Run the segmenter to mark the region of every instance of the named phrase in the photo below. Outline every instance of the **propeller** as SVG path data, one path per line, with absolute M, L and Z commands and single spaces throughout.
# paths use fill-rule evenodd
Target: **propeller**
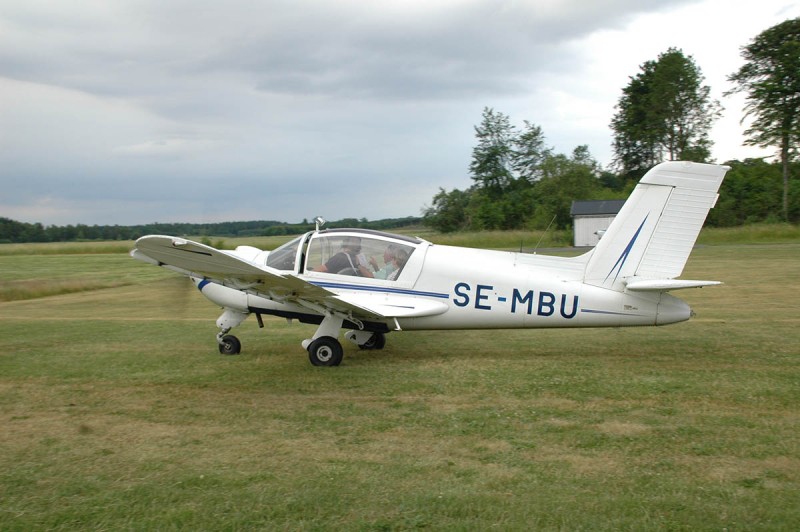
M 154 288 L 160 292 L 160 298 L 164 301 L 163 306 L 170 316 L 182 320 L 189 319 L 196 288 L 194 284 L 189 277 L 173 274 L 168 277 L 153 284 Z

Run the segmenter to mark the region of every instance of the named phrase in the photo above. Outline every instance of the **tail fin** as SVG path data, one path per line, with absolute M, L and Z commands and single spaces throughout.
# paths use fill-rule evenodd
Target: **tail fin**
M 654 167 L 642 178 L 598 244 L 590 253 L 585 271 L 584 282 L 621 291 L 631 278 L 654 280 L 672 279 L 680 275 L 709 210 L 715 205 L 720 185 L 729 167 L 691 162 L 665 162 Z

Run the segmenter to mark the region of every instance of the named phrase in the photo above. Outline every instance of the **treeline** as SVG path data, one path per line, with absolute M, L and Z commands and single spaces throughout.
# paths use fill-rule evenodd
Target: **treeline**
M 747 159 L 743 161 L 734 160 L 723 163 L 731 167 L 727 173 L 719 191 L 719 198 L 715 207 L 709 213 L 706 226 L 725 227 L 765 222 L 774 223 L 787 221 L 794 223 L 800 222 L 800 179 L 792 179 L 790 183 L 788 202 L 788 220 L 783 216 L 784 187 L 783 183 L 784 165 L 780 161 L 769 163 L 761 159 Z M 788 170 L 791 176 L 800 176 L 800 162 L 788 163 Z
M 503 186 L 490 190 L 478 183 L 465 190 L 440 191 L 433 199 L 432 205 L 426 209 L 423 221 L 429 227 L 444 232 L 468 230 L 517 229 L 544 229 L 548 227 L 566 229 L 572 226 L 570 211 L 573 200 L 610 199 L 626 199 L 637 182 L 620 175 L 600 170 L 597 165 L 587 154 L 585 147 L 579 147 L 571 156 L 549 154 L 544 157 L 539 178 L 534 181 L 518 178 L 511 179 Z M 776 223 L 784 221 L 782 210 L 783 183 L 781 162 L 770 163 L 758 158 L 741 161 L 736 160 L 723 163 L 731 167 L 722 184 L 716 206 L 710 211 L 706 226 L 724 227 L 758 223 Z M 791 180 L 789 211 L 789 222 L 800 223 L 800 181 Z M 800 175 L 800 163 L 792 163 L 790 170 L 792 175 Z
M 236 237 L 268 236 L 301 234 L 314 228 L 314 224 L 305 220 L 300 223 L 293 224 L 277 221 L 252 221 L 197 224 L 185 223 L 156 223 L 131 226 L 109 225 L 86 225 L 46 226 L 40 223 L 26 223 L 0 217 L 0 243 L 48 242 L 133 240 L 148 234 L 161 234 L 183 236 Z M 371 221 L 364 219 L 346 219 L 326 223 L 325 228 L 355 227 L 379 230 L 390 230 L 421 223 L 421 217 L 406 217 Z

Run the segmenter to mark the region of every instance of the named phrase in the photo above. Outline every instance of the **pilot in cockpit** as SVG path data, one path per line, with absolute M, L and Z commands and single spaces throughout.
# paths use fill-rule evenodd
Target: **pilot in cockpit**
M 373 274 L 367 266 L 366 261 L 360 256 L 361 250 L 361 239 L 357 237 L 349 236 L 343 239 L 341 246 L 341 250 L 330 258 L 327 262 L 315 268 L 314 271 L 338 274 L 341 275 L 352 275 L 373 278 Z

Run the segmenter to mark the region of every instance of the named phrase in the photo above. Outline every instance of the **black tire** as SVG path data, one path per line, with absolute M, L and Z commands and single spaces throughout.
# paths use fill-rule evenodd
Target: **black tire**
M 323 336 L 311 342 L 308 347 L 309 359 L 312 365 L 317 366 L 338 366 L 341 362 L 343 358 L 343 349 L 341 343 L 335 338 L 327 336 Z
M 232 335 L 226 335 L 222 337 L 222 342 L 219 346 L 219 350 L 220 354 L 229 355 L 235 355 L 241 353 L 241 344 L 240 340 L 236 337 Z
M 385 333 L 376 332 L 363 344 L 359 345 L 360 349 L 369 350 L 382 350 L 385 346 L 386 342 Z

